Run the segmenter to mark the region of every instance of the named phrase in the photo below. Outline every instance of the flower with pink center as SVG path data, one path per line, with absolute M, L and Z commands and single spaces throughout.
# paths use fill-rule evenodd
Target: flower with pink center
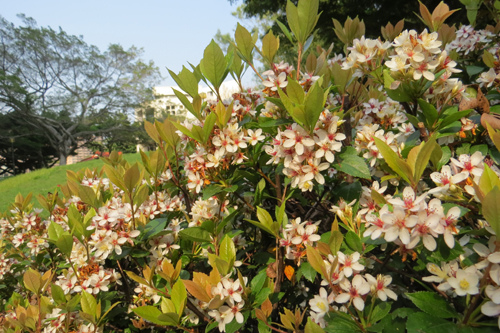
M 346 255 L 343 253 L 339 251 L 338 253 L 337 251 L 338 263 L 343 266 L 341 268 L 344 273 L 345 277 L 350 277 L 355 272 L 361 272 L 364 268 L 364 267 L 360 262 L 359 264 L 360 254 L 357 252 L 355 252 L 350 255 Z
M 431 178 L 438 187 L 428 192 L 432 194 L 437 193 L 444 193 L 448 191 L 451 187 L 467 179 L 468 175 L 462 172 L 452 175 L 452 172 L 450 166 L 446 165 L 442 167 L 441 172 L 433 172 L 430 176 Z
M 397 296 L 395 292 L 386 287 L 392 282 L 392 277 L 389 275 L 385 275 L 379 274 L 376 278 L 369 274 L 365 274 L 365 277 L 368 283 L 370 284 L 372 292 L 377 295 L 378 298 L 383 301 L 386 301 L 388 297 L 394 300 L 397 300 Z
M 279 88 L 283 88 L 287 86 L 288 82 L 287 81 L 287 75 L 285 72 L 281 72 L 277 77 L 274 75 L 269 75 L 267 79 L 268 80 L 263 81 L 263 85 L 271 89 L 271 91 L 277 91 L 279 86 Z
M 370 291 L 370 286 L 364 278 L 360 275 L 356 275 L 352 280 L 352 283 L 347 279 L 342 280 L 339 285 L 345 292 L 337 295 L 335 299 L 336 302 L 341 304 L 349 302 L 353 304 L 358 311 L 363 311 L 364 307 L 364 300 L 362 296 L 367 295 Z
M 422 209 L 425 204 L 425 200 L 428 195 L 425 193 L 417 197 L 414 191 L 411 187 L 406 187 L 403 191 L 402 199 L 400 198 L 392 198 L 387 201 L 395 206 L 398 206 L 411 211 L 416 212 Z
M 266 136 L 262 135 L 262 129 L 260 129 L 260 128 L 255 131 L 251 130 L 253 129 L 248 129 L 247 131 L 248 137 L 246 137 L 246 138 L 251 145 L 254 146 L 259 142 L 264 140 Z
M 446 216 L 442 216 L 440 220 L 441 225 L 445 228 L 443 234 L 445 242 L 449 248 L 453 248 L 455 243 L 454 234 L 458 234 L 458 230 L 456 226 L 457 221 L 460 216 L 460 207 L 454 206 L 448 210 Z
M 304 227 L 303 225 L 299 225 L 297 229 L 296 230 L 297 236 L 293 237 L 291 241 L 292 241 L 292 243 L 296 245 L 301 244 L 312 246 L 314 242 L 319 241 L 321 237 L 319 236 L 321 235 L 316 234 L 317 228 L 317 226 L 313 224 L 309 224 Z
M 426 211 L 421 211 L 417 214 L 418 218 L 417 224 L 413 228 L 411 232 L 411 238 L 410 242 L 407 246 L 408 249 L 411 249 L 418 245 L 421 239 L 426 249 L 430 251 L 434 251 L 437 246 L 436 239 L 443 229 L 440 225 L 440 215 L 434 214 L 428 216 Z
M 461 169 L 461 172 L 467 174 L 468 176 L 473 175 L 479 177 L 483 174 L 483 167 L 482 163 L 484 159 L 484 157 L 480 151 L 477 151 L 472 155 L 463 154 L 459 156 L 458 160 L 454 158 L 450 158 L 452 164 Z
M 294 148 L 297 155 L 301 155 L 305 152 L 305 147 L 312 147 L 315 145 L 315 141 L 310 137 L 304 129 L 298 125 L 294 124 L 291 130 L 286 130 L 283 134 L 286 138 L 283 144 L 283 148 Z
M 221 282 L 223 287 L 222 292 L 223 297 L 228 297 L 236 302 L 241 302 L 242 300 L 241 294 L 242 290 L 239 280 L 232 282 L 231 281 L 227 279 L 223 279 Z
M 237 322 L 241 324 L 244 320 L 244 315 L 240 312 L 244 305 L 244 301 L 241 301 L 235 304 L 233 300 L 229 299 L 231 300 L 228 300 L 228 306 L 225 305 L 220 307 L 219 310 L 222 313 L 226 313 L 225 317 L 224 318 L 224 324 L 228 324 L 234 320 L 235 318 Z
M 414 227 L 417 224 L 418 220 L 417 216 L 412 215 L 407 217 L 405 210 L 401 207 L 395 206 L 392 213 L 387 213 L 382 215 L 381 218 L 386 225 L 385 234 L 385 241 L 392 242 L 399 238 L 404 245 L 408 245 L 410 241 L 410 229 Z

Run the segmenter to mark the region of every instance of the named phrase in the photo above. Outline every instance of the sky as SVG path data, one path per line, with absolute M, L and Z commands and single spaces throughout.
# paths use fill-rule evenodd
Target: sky
M 205 48 L 220 28 L 222 33 L 234 33 L 238 20 L 230 14 L 237 9 L 238 3 L 231 5 L 228 0 L 144 0 L 140 1 L 124 0 L 79 0 L 3 0 L 1 16 L 17 25 L 22 24 L 16 15 L 22 13 L 35 19 L 39 26 L 49 26 L 54 29 L 60 28 L 72 35 L 82 36 L 86 43 L 96 45 L 103 51 L 111 44 L 116 43 L 120 44 L 126 49 L 133 45 L 144 49 L 143 60 L 152 60 L 160 68 L 163 79 L 160 85 L 175 85 L 166 68 L 176 73 L 181 72 L 183 64 L 189 68 L 188 62 L 197 65 L 202 57 Z M 247 73 L 244 82 L 249 77 Z

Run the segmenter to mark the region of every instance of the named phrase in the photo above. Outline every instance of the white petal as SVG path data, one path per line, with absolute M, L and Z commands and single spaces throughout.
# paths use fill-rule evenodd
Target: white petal
M 364 302 L 362 298 L 360 297 L 356 297 L 353 299 L 353 303 L 356 308 L 360 311 L 363 311 L 364 307 Z

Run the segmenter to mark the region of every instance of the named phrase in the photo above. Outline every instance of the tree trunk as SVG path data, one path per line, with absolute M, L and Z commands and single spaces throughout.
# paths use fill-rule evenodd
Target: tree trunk
M 61 151 L 59 161 L 59 165 L 66 165 L 67 161 L 67 156 L 62 152 Z

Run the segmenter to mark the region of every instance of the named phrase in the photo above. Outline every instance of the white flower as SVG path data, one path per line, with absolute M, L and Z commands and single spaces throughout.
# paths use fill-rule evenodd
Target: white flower
M 481 310 L 482 313 L 487 316 L 494 317 L 498 317 L 498 326 L 500 329 L 500 305 L 495 303 L 491 301 L 489 301 L 482 305 Z
M 478 287 L 479 283 L 479 279 L 478 275 L 474 271 L 468 270 L 458 270 L 455 277 L 448 278 L 448 282 L 458 296 L 463 296 L 467 294 L 474 295 L 479 293 L 479 289 Z
M 254 146 L 260 141 L 264 140 L 266 136 L 262 135 L 262 129 L 258 128 L 255 132 L 253 130 L 249 129 L 247 131 L 248 137 L 246 137 L 246 138 L 252 146 Z
M 381 220 L 386 224 L 385 235 L 384 237 L 387 242 L 392 242 L 399 238 L 404 245 L 408 245 L 410 242 L 410 234 L 409 229 L 415 226 L 418 221 L 417 215 L 407 216 L 405 211 L 402 207 L 394 206 L 393 213 L 386 213 L 381 216 Z
M 218 309 L 222 313 L 226 313 L 225 317 L 224 318 L 224 322 L 225 324 L 229 324 L 234 318 L 239 324 L 243 323 L 244 319 L 244 318 L 243 314 L 239 311 L 243 308 L 244 304 L 244 301 L 240 301 L 236 305 L 231 299 L 227 301 L 229 306 L 222 306 Z
M 277 77 L 273 75 L 268 76 L 268 80 L 263 81 L 263 85 L 266 87 L 271 88 L 271 91 L 277 91 L 278 87 L 282 88 L 286 87 L 288 83 L 287 80 L 287 75 L 285 72 L 281 72 Z
M 346 293 L 341 293 L 334 299 L 338 303 L 345 303 L 349 301 L 360 311 L 363 311 L 365 305 L 362 296 L 370 292 L 370 285 L 366 281 L 361 275 L 357 275 L 353 277 L 352 283 L 347 279 L 342 280 L 339 285 Z
M 365 278 L 366 278 L 371 287 L 372 292 L 376 293 L 377 297 L 382 301 L 386 301 L 388 297 L 394 300 L 397 300 L 397 296 L 396 293 L 388 288 L 387 287 L 392 281 L 392 277 L 388 275 L 383 275 L 379 274 L 376 278 L 369 274 L 365 274 Z
M 342 265 L 342 269 L 344 273 L 345 277 L 349 277 L 355 272 L 359 272 L 363 270 L 364 266 L 360 263 L 358 262 L 360 258 L 360 254 L 357 252 L 355 252 L 348 256 L 343 253 L 339 251 L 338 253 L 337 251 L 338 262 Z
M 470 155 L 464 154 L 460 155 L 458 159 L 450 158 L 451 162 L 456 166 L 462 169 L 461 173 L 462 172 L 468 175 L 473 175 L 479 177 L 483 174 L 483 167 L 482 162 L 484 157 L 480 151 L 476 151 L 473 155 L 469 156 Z
M 315 295 L 313 299 L 309 300 L 309 304 L 311 308 L 311 310 L 316 312 L 318 315 L 318 317 L 323 317 L 329 311 L 329 307 L 328 296 L 327 292 L 324 288 L 320 288 L 319 293 L 319 295 Z

